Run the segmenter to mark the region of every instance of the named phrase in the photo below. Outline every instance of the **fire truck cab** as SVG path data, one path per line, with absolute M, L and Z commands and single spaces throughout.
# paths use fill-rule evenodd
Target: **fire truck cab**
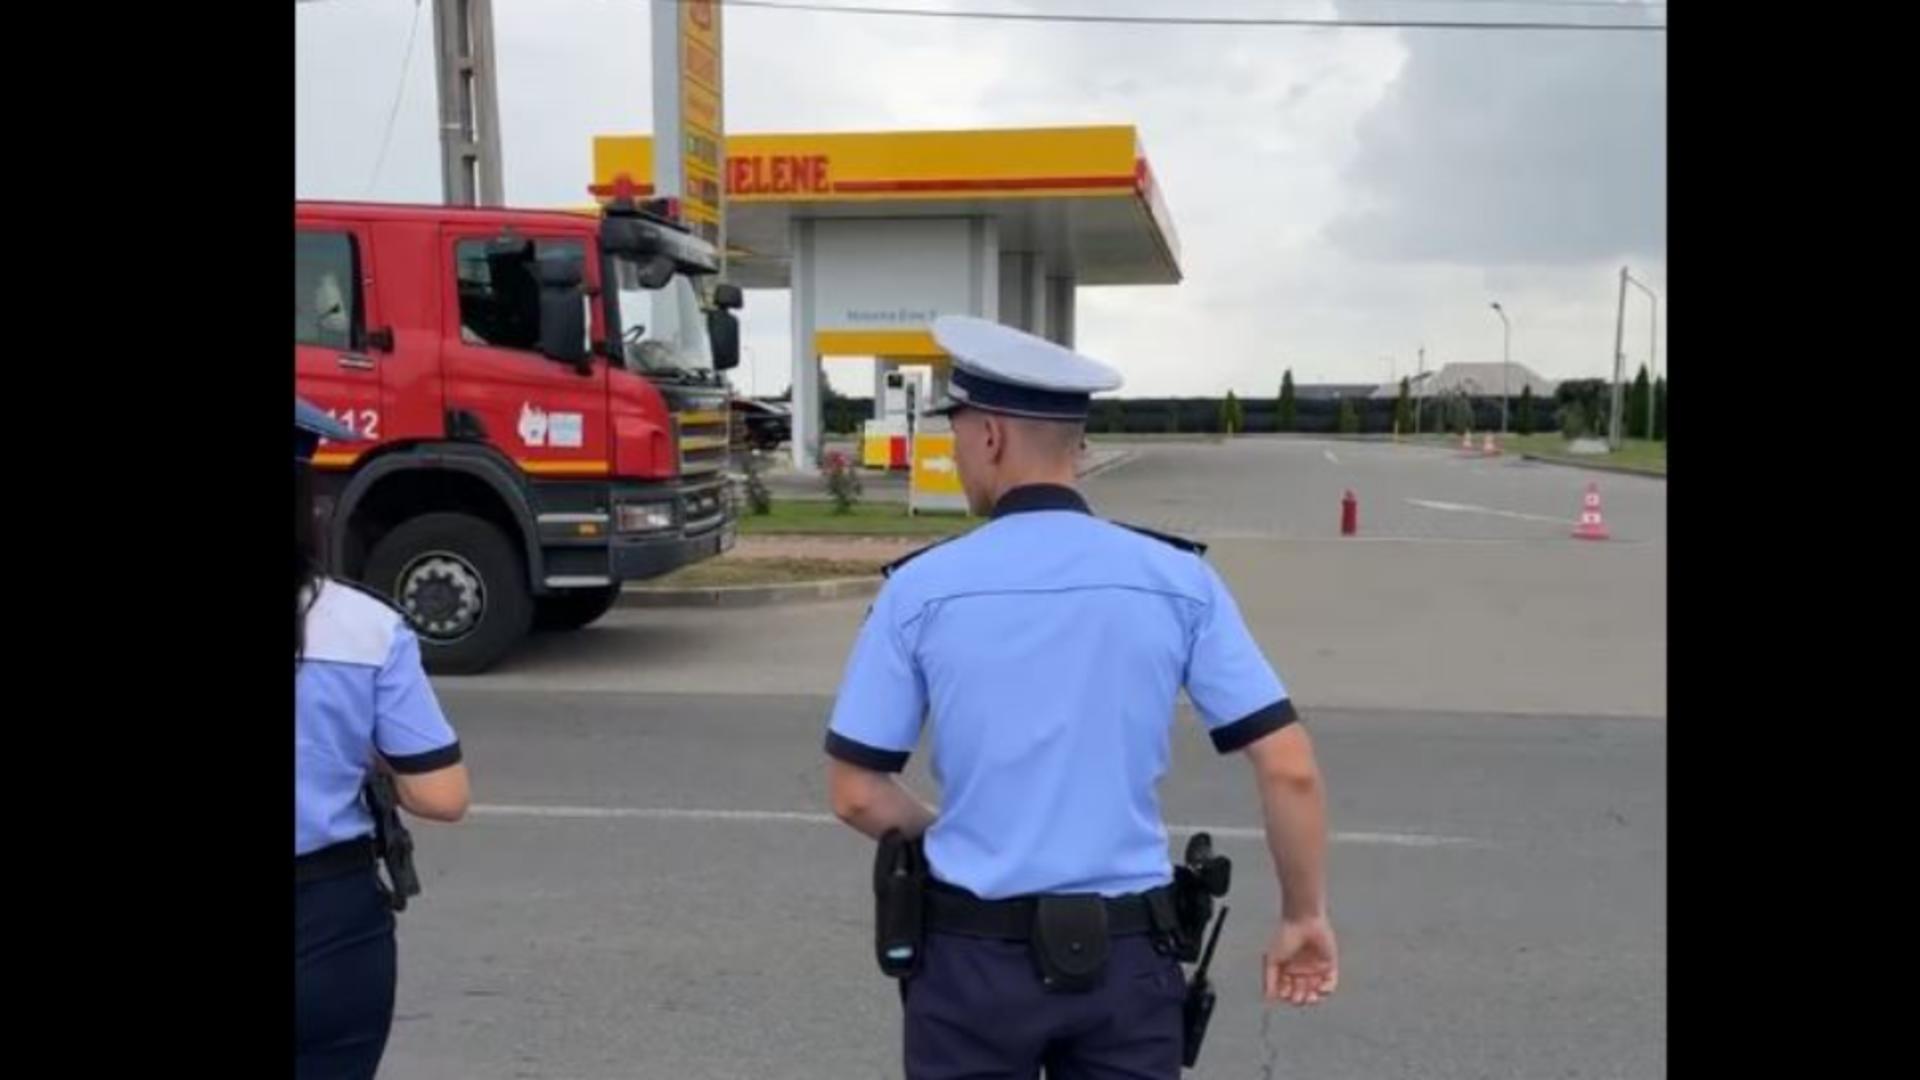
M 430 671 L 473 673 L 493 665 L 531 630 L 583 627 L 610 610 L 624 581 L 654 577 L 732 547 L 736 517 L 729 490 L 730 391 L 723 373 L 738 364 L 738 287 L 714 283 L 718 252 L 674 222 L 670 206 L 617 199 L 600 214 L 356 203 L 296 202 L 296 389 L 359 435 L 358 441 L 323 444 L 315 459 L 316 523 L 332 572 L 390 598 L 417 630 Z

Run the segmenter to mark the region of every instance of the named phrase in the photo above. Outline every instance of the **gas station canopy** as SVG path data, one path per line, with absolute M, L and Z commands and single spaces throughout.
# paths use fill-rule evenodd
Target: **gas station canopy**
M 838 218 L 988 218 L 997 222 L 1000 250 L 1035 253 L 1056 273 L 1086 285 L 1175 284 L 1182 278 L 1173 224 L 1132 125 L 1001 130 L 799 134 L 728 134 L 726 230 L 730 279 L 745 288 L 784 288 L 790 286 L 794 220 Z M 593 140 L 595 192 L 610 193 L 615 179 L 625 173 L 639 195 L 651 194 L 652 140 L 647 136 L 602 136 Z
M 933 340 L 929 326 L 940 314 L 967 314 L 999 321 L 1072 348 L 1078 285 L 1171 285 L 1181 281 L 1179 250 L 1170 215 L 1132 125 L 997 130 L 731 135 L 725 137 L 725 209 L 719 232 L 728 252 L 726 278 L 741 287 L 791 290 L 795 467 L 813 469 L 821 450 L 819 360 L 832 357 L 874 357 L 876 405 L 889 401 L 890 378 L 902 364 L 931 369 L 928 399 L 940 396 L 949 359 Z M 600 136 L 593 144 L 595 196 L 652 195 L 655 146 L 647 136 Z M 868 424 L 874 437 L 904 439 L 910 419 L 888 413 Z M 915 424 L 915 459 L 922 439 L 943 437 Z

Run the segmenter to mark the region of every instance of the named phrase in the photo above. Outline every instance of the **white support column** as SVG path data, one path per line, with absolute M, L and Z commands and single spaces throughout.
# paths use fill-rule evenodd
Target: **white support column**
M 930 370 L 927 395 L 922 404 L 922 410 L 945 399 L 949 382 L 950 364 L 934 364 Z
M 791 356 L 792 462 L 795 471 L 807 474 L 816 474 L 821 453 L 824 422 L 820 384 L 822 376 L 819 357 L 815 350 L 813 221 L 795 219 L 791 224 L 791 252 L 790 289 L 792 340 Z
M 1073 276 L 1049 276 L 1045 282 L 1048 300 L 1043 334 L 1048 340 L 1067 348 L 1074 348 L 1076 283 Z
M 1000 321 L 1001 279 L 1000 245 L 997 221 L 991 218 L 976 218 L 971 222 L 970 265 L 972 314 L 985 319 Z
M 998 320 L 1006 325 L 1044 337 L 1050 307 L 1044 263 L 1038 254 L 1026 252 L 1012 252 L 999 255 L 999 307 Z

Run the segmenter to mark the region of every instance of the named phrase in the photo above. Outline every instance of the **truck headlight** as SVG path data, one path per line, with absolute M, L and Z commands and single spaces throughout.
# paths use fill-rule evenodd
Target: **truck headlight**
M 673 504 L 669 502 L 627 503 L 617 505 L 617 529 L 622 532 L 648 532 L 669 529 L 674 526 Z

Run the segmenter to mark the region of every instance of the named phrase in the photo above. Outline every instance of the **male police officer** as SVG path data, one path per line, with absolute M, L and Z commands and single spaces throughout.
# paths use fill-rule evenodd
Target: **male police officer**
M 871 837 L 924 835 L 929 884 L 924 945 L 905 987 L 905 1070 L 910 1079 L 1021 1077 L 1177 1078 L 1181 1065 L 1183 980 L 1155 914 L 1173 877 L 1155 787 L 1167 767 L 1175 699 L 1183 686 L 1220 752 L 1244 751 L 1253 762 L 1283 906 L 1262 964 L 1266 1000 L 1309 1006 L 1334 993 L 1337 948 L 1326 910 L 1324 796 L 1312 748 L 1279 680 L 1256 646 L 1223 582 L 1189 544 L 1096 519 L 1073 486 L 1091 393 L 1119 387 L 1117 371 L 1059 346 L 980 318 L 941 317 L 932 332 L 954 363 L 949 399 L 935 410 L 952 416 L 958 467 L 971 509 L 993 520 L 896 566 L 871 609 L 850 657 L 826 737 L 832 805 L 841 819 Z M 896 781 L 929 713 L 942 809 L 932 810 Z

